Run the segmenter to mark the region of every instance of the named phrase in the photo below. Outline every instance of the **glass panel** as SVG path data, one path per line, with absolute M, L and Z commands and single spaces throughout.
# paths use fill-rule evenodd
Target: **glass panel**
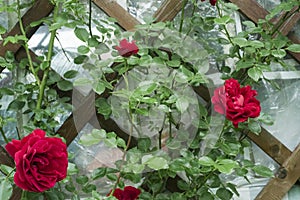
M 257 0 L 258 3 L 267 10 L 269 11 L 273 9 L 275 6 L 280 4 L 282 0 Z
M 2 12 L 1 10 L 0 15 L 0 25 L 9 30 L 17 23 L 18 19 L 16 12 L 8 12 L 6 11 Z M 0 1 L 0 8 L 3 9 L 5 8 L 5 11 L 9 6 L 10 11 L 12 9 L 16 9 L 16 1 L 14 0 L 8 0 L 4 1 Z M 24 7 L 21 11 L 21 15 L 23 15 L 30 7 L 34 1 L 30 0 L 20 0 L 20 4 L 23 4 L 24 6 Z
M 160 0 L 156 0 L 158 1 L 153 0 L 149 1 L 141 0 L 126 0 L 126 3 L 127 9 L 131 15 L 132 14 L 135 17 L 140 21 L 143 22 L 152 20 L 153 18 L 154 13 L 156 12 L 162 3 L 164 1 Z

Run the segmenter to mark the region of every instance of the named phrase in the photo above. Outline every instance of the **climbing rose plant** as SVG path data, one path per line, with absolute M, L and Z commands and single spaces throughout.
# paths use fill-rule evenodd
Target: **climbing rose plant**
M 24 30 L 21 35 L 0 38 L 2 44 L 18 43 L 25 48 L 27 57 L 19 62 L 9 50 L 0 60 L 0 65 L 14 75 L 26 71 L 6 87 L 0 89 L 1 97 L 11 97 L 6 110 L 8 114 L 13 112 L 18 119 L 13 130 L 16 139 L 6 137 L 5 131 L 10 119 L 1 119 L 0 131 L 6 143 L 5 148 L 14 161 L 16 167 L 1 165 L 0 190 L 2 200 L 8 200 L 11 196 L 14 184 L 22 189 L 22 199 L 80 199 L 81 195 L 93 200 L 107 199 L 112 200 L 159 199 L 181 200 L 194 199 L 216 199 L 227 200 L 239 195 L 235 177 L 248 179 L 247 176 L 273 177 L 273 173 L 270 169 L 244 157 L 244 149 L 251 147 L 251 143 L 247 138 L 245 132 L 259 134 L 263 123 L 273 124 L 263 113 L 256 86 L 263 82 L 265 71 L 271 71 L 272 62 L 281 65 L 287 51 L 300 52 L 300 46 L 289 42 L 287 38 L 279 34 L 280 26 L 274 26 L 268 22 L 283 10 L 288 12 L 299 3 L 294 0 L 283 3 L 257 24 L 250 21 L 243 21 L 244 30 L 235 36 L 226 28 L 234 26 L 233 12 L 239 10 L 234 4 L 219 0 L 202 1 L 190 0 L 184 1 L 181 13 L 171 22 L 157 22 L 153 19 L 136 27 L 135 31 L 127 32 L 118 27 L 114 19 L 92 19 L 92 6 L 88 12 L 85 4 L 74 1 L 53 0 L 54 11 L 51 16 L 29 25 L 36 26 L 46 23 L 50 34 L 48 49 L 41 51 L 46 53 L 36 59 L 32 59 L 28 43 L 29 39 Z M 80 87 L 81 91 L 92 88 L 96 95 L 95 102 L 97 119 L 89 120 L 94 124 L 103 118 L 111 125 L 105 129 L 93 129 L 90 133 L 78 134 L 80 149 L 90 153 L 89 146 L 100 144 L 112 151 L 118 150 L 123 154 L 118 161 L 112 156 L 107 160 L 116 162 L 109 166 L 98 166 L 94 169 L 87 170 L 76 166 L 76 155 L 67 152 L 67 146 L 63 140 L 54 136 L 54 131 L 61 127 L 60 117 L 67 118 L 66 113 L 72 113 L 72 108 L 69 93 L 73 86 Z M 62 50 L 67 59 L 80 70 L 72 69 L 60 75 L 53 68 L 52 60 L 57 53 L 54 42 L 61 36 L 55 32 L 62 27 L 72 28 L 80 44 L 73 62 L 68 55 L 75 55 L 66 49 Z M 206 74 L 216 70 L 224 84 L 216 88 L 211 96 L 208 89 L 211 82 Z M 11 11 L 18 15 L 19 25 L 23 25 L 20 13 L 27 4 L 21 5 L 17 2 L 17 9 L 15 3 L 5 10 Z M 128 127 L 111 130 L 115 125 L 113 119 L 120 116 L 128 122 Z M 149 132 L 138 126 L 145 121 Z M 0 35 L 5 33 L 5 28 L 0 27 Z M 30 74 L 30 82 L 22 78 Z M 107 96 L 120 98 L 114 102 Z M 190 89 L 193 95 L 183 93 Z M 211 112 L 211 102 L 216 113 Z M 291 12 L 287 17 L 294 16 Z M 85 98 L 81 96 L 77 100 Z

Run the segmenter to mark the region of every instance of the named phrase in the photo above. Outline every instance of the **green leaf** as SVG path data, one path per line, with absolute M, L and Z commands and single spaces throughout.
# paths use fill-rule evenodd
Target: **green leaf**
M 182 180 L 179 180 L 177 183 L 178 188 L 182 190 L 186 191 L 190 189 L 190 185 L 186 182 Z
M 68 91 L 73 89 L 73 83 L 67 80 L 59 80 L 61 81 L 57 82 L 57 85 L 60 90 L 64 91 Z
M 263 75 L 261 70 L 260 69 L 256 67 L 251 67 L 253 68 L 250 68 L 247 72 L 250 78 L 251 78 L 255 81 L 257 82 L 260 78 L 262 78 Z
M 260 41 L 256 40 L 252 41 L 250 41 L 250 45 L 256 48 L 260 48 L 264 47 L 264 43 Z
M 125 149 L 127 145 L 126 144 L 125 140 L 121 139 L 123 138 L 117 137 L 117 146 L 119 147 L 123 147 L 121 148 Z
M 6 29 L 2 26 L 0 24 L 0 35 L 4 34 L 6 31 Z M 0 38 L 1 40 L 1 35 Z
M 231 189 L 230 190 L 237 196 L 240 196 L 236 188 L 236 185 L 235 185 L 231 183 L 227 183 L 227 187 Z
M 21 101 L 21 100 L 16 99 L 14 100 L 9 104 L 7 109 L 10 110 L 18 111 L 22 109 L 25 105 L 25 101 Z
M 248 122 L 248 127 L 250 131 L 258 135 L 261 131 L 261 127 L 259 122 L 252 120 L 250 120 L 249 124 Z
M 76 177 L 76 182 L 81 185 L 82 185 L 88 182 L 88 177 L 84 175 L 83 175 Z
M 232 40 L 234 44 L 236 44 L 241 47 L 244 47 L 249 45 L 249 43 L 247 39 L 243 38 L 233 38 Z
M 77 38 L 84 42 L 86 42 L 88 40 L 89 36 L 89 35 L 88 31 L 84 28 L 80 28 L 76 27 L 74 31 L 75 34 Z
M 169 60 L 171 61 L 167 61 L 167 65 L 171 67 L 179 67 L 181 63 L 180 60 Z
M 258 120 L 267 125 L 273 125 L 274 123 L 274 119 L 269 115 L 263 113 L 262 112 L 258 118 Z
M 106 83 L 105 85 L 104 81 L 99 81 L 94 84 L 93 85 L 93 89 L 96 93 L 100 95 L 101 94 L 105 91 L 106 87 Z
M 149 168 L 156 170 L 165 169 L 169 168 L 167 160 L 161 157 L 158 157 L 150 155 L 146 155 L 142 157 L 142 164 L 147 164 Z
M 268 167 L 266 167 L 261 165 L 257 165 L 252 168 L 255 173 L 263 177 L 272 177 L 273 175 L 272 169 L 271 171 Z
M 96 129 L 92 130 L 92 133 L 88 134 L 86 134 L 82 135 L 79 141 L 79 143 L 86 146 L 90 146 L 98 143 L 102 140 L 106 138 L 106 134 L 105 130 L 101 129 L 100 130 Z
M 139 149 L 144 152 L 148 151 L 149 147 L 150 149 L 151 143 L 151 139 L 149 138 L 139 138 L 138 141 L 138 149 Z
M 231 21 L 232 21 L 231 17 L 228 15 L 226 15 L 220 18 L 215 18 L 215 20 L 214 20 L 216 24 L 222 25 L 226 25 L 227 24 Z
M 78 71 L 74 70 L 70 70 L 66 72 L 63 74 L 63 76 L 64 78 L 69 79 L 75 78 L 78 74 Z
M 240 60 L 236 63 L 237 69 L 238 70 L 246 68 L 253 67 L 255 64 L 255 60 L 253 59 L 249 59 L 245 60 Z
M 233 194 L 232 192 L 227 189 L 223 188 L 219 188 L 216 193 L 217 196 L 222 200 L 230 200 L 232 198 Z
M 201 193 L 201 194 L 199 199 L 208 200 L 214 200 L 214 196 L 209 192 L 205 192 Z
M 104 140 L 105 145 L 108 147 L 113 148 L 117 148 L 118 144 L 117 139 L 114 137 L 110 137 L 112 138 L 108 138 Z
M 79 78 L 75 80 L 73 84 L 75 86 L 89 86 L 93 83 L 92 82 L 90 79 L 86 78 Z
M 251 21 L 250 21 L 246 20 L 248 21 L 244 21 L 241 23 L 249 28 L 253 28 L 256 27 L 255 23 L 254 23 Z
M 96 185 L 92 184 L 88 184 L 84 185 L 84 187 L 82 189 L 83 192 L 87 193 L 91 193 L 92 191 L 96 191 L 97 188 Z
M 107 101 L 107 99 L 103 98 L 98 98 L 95 102 L 95 104 L 97 108 L 98 113 L 102 114 L 105 118 L 106 120 L 109 117 L 112 112 L 112 110 L 111 106 Z
M 107 171 L 107 168 L 103 167 L 98 167 L 100 168 L 95 168 L 97 169 L 93 170 L 91 178 L 93 179 L 91 180 L 95 180 L 101 178 L 105 176 Z
M 278 58 L 282 58 L 286 56 L 286 51 L 282 49 L 274 49 L 276 50 L 271 50 L 271 54 L 275 57 Z
M 236 161 L 229 159 L 220 159 L 222 160 L 218 160 L 217 164 L 215 164 L 215 168 L 219 170 L 221 173 L 230 174 L 233 170 L 234 168 L 238 168 L 239 166 L 240 165 Z
M 198 162 L 200 165 L 207 166 L 213 166 L 215 163 L 215 161 L 209 157 L 207 156 L 203 156 L 199 158 Z
M 77 64 L 82 64 L 88 57 L 85 55 L 80 55 L 74 58 L 74 63 Z
M 82 45 L 81 45 L 78 47 L 77 48 L 78 53 L 82 54 L 86 54 L 89 53 L 90 50 L 89 47 Z
M 14 91 L 12 89 L 4 87 L 0 88 L 0 94 L 3 95 L 14 95 Z
M 65 189 L 70 192 L 74 192 L 76 189 L 74 185 L 68 184 L 69 185 L 65 185 Z
M 5 178 L 1 178 L 0 181 L 0 199 L 2 200 L 6 200 L 10 199 L 10 198 L 12 194 L 12 186 L 10 182 Z
M 105 43 L 99 43 L 99 44 L 96 49 L 95 52 L 95 53 L 100 55 L 106 53 L 107 53 L 111 50 L 110 49 Z
M 290 45 L 287 49 L 286 47 L 286 50 L 298 53 L 300 53 L 300 44 L 294 44 Z

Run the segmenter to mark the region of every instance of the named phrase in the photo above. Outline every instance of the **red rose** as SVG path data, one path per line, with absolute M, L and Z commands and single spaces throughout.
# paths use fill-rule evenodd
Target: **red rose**
M 141 192 L 140 190 L 134 187 L 130 186 L 126 186 L 125 185 L 124 190 L 122 190 L 118 188 L 114 190 L 113 196 L 117 198 L 119 200 L 134 200 L 138 199 L 138 197 Z M 111 194 L 109 193 L 107 196 L 108 196 Z
M 43 130 L 37 129 L 32 132 L 32 133 L 25 137 L 21 140 L 13 140 L 5 146 L 5 147 L 8 152 L 14 159 L 16 166 L 16 172 L 14 176 L 14 181 L 17 186 L 25 190 L 36 192 L 42 192 L 51 188 L 54 187 L 55 183 L 65 178 L 67 173 L 68 160 L 67 147 L 65 143 L 59 138 L 49 137 L 45 137 L 45 133 Z
M 218 0 L 210 0 L 210 4 L 213 6 L 215 6 L 217 1 Z M 203 2 L 206 0 L 201 0 Z
M 119 54 L 120 55 L 124 57 L 130 57 L 132 55 L 137 54 L 139 50 L 138 47 L 135 43 L 135 41 L 129 42 L 125 39 L 124 39 L 120 41 L 119 46 L 116 46 L 115 49 L 118 50 Z
M 250 85 L 241 88 L 237 80 L 232 78 L 227 80 L 226 79 L 224 86 L 218 87 L 220 88 L 215 89 L 214 94 L 212 98 L 212 102 L 214 105 L 214 110 L 221 114 L 225 114 L 227 119 L 233 122 L 234 127 L 238 127 L 238 123 L 246 121 L 249 118 L 254 118 L 259 116 L 261 110 L 260 103 L 255 97 L 257 94 L 256 90 L 252 90 Z

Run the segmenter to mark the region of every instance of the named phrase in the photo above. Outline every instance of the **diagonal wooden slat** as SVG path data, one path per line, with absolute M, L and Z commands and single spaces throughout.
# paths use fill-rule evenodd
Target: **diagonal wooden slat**
M 38 28 L 38 26 L 34 27 L 29 27 L 29 24 L 35 21 L 37 21 L 49 15 L 52 11 L 54 7 L 53 6 L 48 0 L 37 0 L 29 10 L 24 14 L 22 18 L 23 24 L 26 29 L 27 38 L 29 38 L 35 33 Z M 19 44 L 15 44 L 9 43 L 4 46 L 3 45 L 3 41 L 0 41 L 0 56 L 4 56 L 6 52 L 7 51 L 11 51 L 15 53 L 20 49 L 21 45 Z M 7 33 L 2 35 L 3 38 L 10 36 L 20 35 L 22 33 L 21 32 L 19 24 L 18 22 L 12 29 L 12 30 Z
M 254 133 L 250 132 L 246 133 L 247 137 L 249 138 L 255 143 L 267 154 L 274 160 L 279 164 L 282 165 L 285 161 L 292 153 L 290 150 L 275 137 L 271 134 L 264 128 L 262 126 L 262 130 L 260 134 L 258 135 Z
M 267 185 L 264 188 L 258 195 L 255 200 L 279 200 L 283 199 L 284 195 L 287 193 L 300 177 L 300 143 L 293 152 L 286 160 L 278 171 L 275 177 L 276 178 L 271 179 Z
M 140 22 L 128 12 L 114 0 L 93 0 L 94 4 L 96 5 L 102 10 L 109 16 L 115 18 L 118 22 L 119 25 L 124 29 L 128 31 L 134 29 L 136 25 L 140 24 Z
M 231 2 L 237 5 L 242 13 L 244 14 L 250 19 L 254 22 L 257 23 L 259 19 L 264 19 L 267 14 L 269 14 L 269 12 L 264 9 L 256 0 L 228 0 Z
M 283 23 L 279 30 L 283 35 L 288 35 L 288 34 L 297 23 L 300 18 L 300 12 L 298 11 L 299 7 L 300 6 L 296 6 L 289 12 L 291 13 L 296 12 L 293 15 L 286 20 L 285 21 L 284 17 L 286 14 L 288 15 L 289 13 L 283 13 L 278 17 L 277 24 L 280 24 L 282 19 L 283 21 Z
M 182 9 L 182 5 L 183 1 L 181 0 L 165 0 L 159 9 L 155 12 L 154 16 L 153 16 L 156 22 L 163 21 L 169 21 L 173 20 L 176 16 L 181 10 Z

